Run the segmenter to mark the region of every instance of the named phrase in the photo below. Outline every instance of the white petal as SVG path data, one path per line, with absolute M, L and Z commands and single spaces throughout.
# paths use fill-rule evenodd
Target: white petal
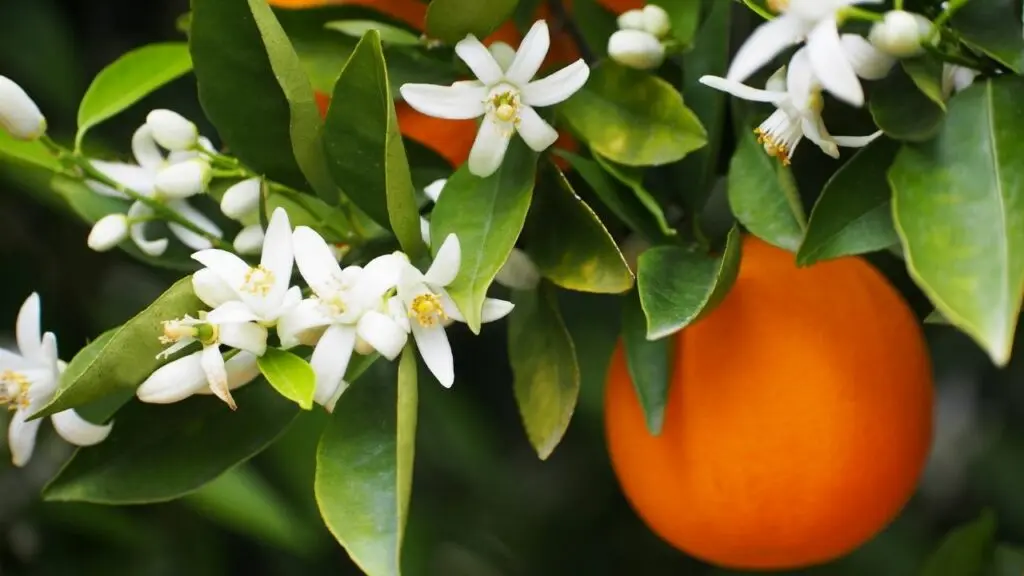
M 510 302 L 498 299 L 486 298 L 483 304 L 481 319 L 481 323 L 487 323 L 499 320 L 508 315 L 513 309 L 515 305 Z
M 18 467 L 22 467 L 30 460 L 34 450 L 37 432 L 42 419 L 25 421 L 31 413 L 27 410 L 17 410 L 12 417 L 9 425 L 8 436 L 8 441 L 13 464 Z
M 153 129 L 153 138 L 163 147 L 171 151 L 187 150 L 197 145 L 199 136 L 197 127 L 193 123 L 177 113 L 167 109 L 157 109 L 152 111 L 147 115 L 146 124 Z
M 800 114 L 808 113 L 819 114 L 818 112 L 809 110 L 812 96 L 817 97 L 818 84 L 812 69 L 807 48 L 801 48 L 794 55 L 787 69 L 786 83 L 791 104 L 796 107 Z
M 56 391 L 60 374 L 60 361 L 58 355 L 56 336 L 51 332 L 45 332 L 41 338 L 39 365 L 41 372 L 40 376 L 35 377 L 34 382 L 29 391 L 29 397 L 33 414 L 42 403 L 48 403 Z
M 255 177 L 237 182 L 226 190 L 221 198 L 220 207 L 225 216 L 238 221 L 246 221 L 254 215 L 258 215 L 262 183 L 260 178 Z
M 56 432 L 64 439 L 75 446 L 91 446 L 99 443 L 106 439 L 112 428 L 112 424 L 98 425 L 86 420 L 76 413 L 72 408 L 55 414 L 51 418 Z
M 743 44 L 733 59 L 727 74 L 727 79 L 738 82 L 742 82 L 777 56 L 780 52 L 803 39 L 809 30 L 807 21 L 784 14 L 759 26 Z
M 463 60 L 477 78 L 485 85 L 492 86 L 501 81 L 504 75 L 501 68 L 484 45 L 474 35 L 467 35 L 467 37 L 457 43 L 455 47 L 456 54 Z M 403 98 L 406 96 L 403 91 Z
M 841 100 L 858 107 L 864 104 L 864 94 L 855 72 L 847 58 L 838 34 L 837 24 L 834 19 L 827 19 L 816 25 L 809 35 L 807 45 L 809 58 L 815 75 L 825 89 Z
M 458 322 L 465 323 L 465 319 L 458 307 L 446 291 L 442 291 L 437 294 L 439 298 L 446 315 L 451 322 Z
M 502 285 L 512 289 L 521 290 L 529 290 L 535 288 L 540 280 L 540 274 L 536 265 L 524 251 L 514 248 L 506 262 L 495 276 L 495 281 Z
M 364 313 L 357 325 L 357 335 L 388 360 L 392 361 L 400 354 L 408 339 L 408 332 L 397 322 L 391 317 L 375 310 L 371 310 Z
M 454 371 L 452 351 L 444 328 L 439 323 L 429 327 L 423 326 L 417 322 L 411 322 L 412 333 L 421 356 L 425 364 L 438 381 L 446 388 L 450 388 L 454 382 Z
M 268 332 L 266 328 L 253 322 L 229 323 L 219 326 L 219 340 L 225 345 L 250 352 L 260 357 L 266 352 Z
M 227 251 L 216 249 L 197 251 L 191 257 L 213 271 L 230 287 L 241 297 L 242 295 L 239 291 L 243 285 L 250 268 L 246 262 L 237 256 Z
M 584 86 L 590 76 L 590 69 L 584 60 L 580 59 L 544 78 L 531 82 L 522 88 L 522 98 L 525 103 L 531 106 L 542 107 L 553 105 L 566 100 Z
M 354 289 L 354 296 L 360 303 L 374 307 L 378 304 L 378 300 L 387 292 L 396 286 L 404 269 L 410 267 L 407 256 L 401 253 L 394 253 L 378 256 L 369 262 L 358 277 L 358 281 Z
M 310 359 L 310 363 L 316 374 L 316 388 L 314 399 L 318 404 L 325 405 L 338 395 L 355 344 L 356 332 L 355 327 L 335 324 L 329 327 L 318 342 Z
M 0 128 L 16 139 L 28 141 L 36 140 L 46 132 L 47 122 L 36 104 L 18 84 L 6 77 L 0 75 Z
M 98 171 L 111 180 L 125 188 L 147 197 L 154 196 L 154 173 L 148 169 L 137 165 L 115 162 L 107 162 L 94 160 L 89 163 Z M 129 198 L 125 194 L 106 185 L 91 181 L 88 187 L 103 195 L 121 198 Z
M 200 360 L 203 351 L 198 351 L 187 356 L 180 358 L 162 366 L 152 373 L 137 389 L 136 395 L 142 402 L 164 404 L 178 402 L 192 395 L 207 385 L 207 379 Z
M 225 364 L 228 380 L 228 389 L 232 391 L 249 383 L 261 374 L 258 365 L 258 358 L 254 355 L 245 351 L 239 351 L 237 354 L 226 360 Z M 204 386 L 195 392 L 195 394 L 204 395 L 214 395 L 209 386 Z
M 206 316 L 206 321 L 212 324 L 235 323 L 258 321 L 260 318 L 251 308 L 241 301 L 237 300 L 233 300 L 221 304 L 209 312 Z
M 266 231 L 261 259 L 261 266 L 272 273 L 274 282 L 272 287 L 265 299 L 274 306 L 280 306 L 290 284 L 294 258 L 291 226 L 286 211 L 279 207 L 273 212 Z
M 428 220 L 420 216 L 420 226 L 421 238 L 425 244 L 429 247 L 431 243 L 430 232 L 430 224 Z
M 832 139 L 838 146 L 852 148 L 860 148 L 866 146 L 878 138 L 883 134 L 882 131 L 876 131 L 875 133 L 864 136 L 833 136 Z
M 236 252 L 242 255 L 252 255 L 261 253 L 263 244 L 265 240 L 265 234 L 261 224 L 255 223 L 245 227 L 236 235 L 232 245 Z
M 616 31 L 609 37 L 607 51 L 610 57 L 617 62 L 626 66 L 641 70 L 655 69 L 663 64 L 666 54 L 666 47 L 660 40 L 646 31 L 629 29 Z
M 438 250 L 430 267 L 424 276 L 426 283 L 433 287 L 444 287 L 450 284 L 457 277 L 461 264 L 461 244 L 456 234 L 452 233 L 447 236 Z
M 199 158 L 193 158 L 165 167 L 156 173 L 154 183 L 157 195 L 170 199 L 180 199 L 189 197 L 205 192 L 212 177 L 212 169 L 207 161 Z
M 401 298 L 397 295 L 389 298 L 386 305 L 388 314 L 404 332 L 409 333 L 411 330 L 408 314 Z
M 519 110 L 519 122 L 516 127 L 519 134 L 531 149 L 538 152 L 542 152 L 554 144 L 558 137 L 557 131 L 546 122 L 531 106 L 523 104 Z
M 754 88 L 738 82 L 715 76 L 705 75 L 700 78 L 699 82 L 714 89 L 726 92 L 740 99 L 757 102 L 777 103 L 786 97 L 786 93 L 770 90 L 763 90 Z
M 540 68 L 550 48 L 550 36 L 548 26 L 544 20 L 537 20 L 532 26 L 521 42 L 515 58 L 504 74 L 506 79 L 515 85 L 524 86 L 534 77 Z
M 0 348 L 0 371 L 8 370 L 21 371 L 32 366 L 33 363 L 19 354 Z
M 424 188 L 424 193 L 433 203 L 437 202 L 447 182 L 447 179 L 437 179 Z
M 103 217 L 96 222 L 91 229 L 87 239 L 87 244 L 93 251 L 102 252 L 112 249 L 122 242 L 128 237 L 129 227 L 126 214 L 114 213 Z
M 165 159 L 157 144 L 153 136 L 152 128 L 146 124 L 142 124 L 133 134 L 131 144 L 132 151 L 136 161 L 141 167 L 151 174 L 163 167 L 165 163 Z
M 295 261 L 300 274 L 312 290 L 322 298 L 330 298 L 338 288 L 341 269 L 338 263 L 326 242 L 319 234 L 310 228 L 303 226 L 298 226 L 292 234 Z
M 196 226 L 215 238 L 221 238 L 223 233 L 215 223 L 184 200 L 167 202 L 169 207 Z M 182 243 L 194 250 L 204 250 L 212 247 L 212 243 L 207 236 L 199 234 L 184 226 L 170 221 L 168 227 Z
M 319 338 L 323 328 L 331 324 L 331 319 L 322 313 L 320 303 L 315 300 L 304 300 L 283 315 L 279 320 L 277 327 L 277 333 L 283 348 L 288 349 L 302 344 L 313 345 Z
M 441 86 L 426 84 L 404 84 L 399 88 L 403 98 L 414 110 L 429 116 L 445 119 L 460 120 L 476 118 L 484 114 L 487 91 L 485 87 L 478 85 Z
M 488 46 L 489 51 L 503 71 L 507 71 L 516 57 L 516 51 L 513 47 L 506 43 L 501 41 L 497 41 Z
M 871 45 L 868 41 L 858 34 L 842 34 L 841 40 L 846 56 L 858 77 L 868 80 L 879 80 L 886 77 L 895 64 L 897 60 Z
M 41 308 L 40 299 L 37 293 L 32 293 L 26 298 L 19 311 L 16 322 L 16 339 L 20 353 L 24 357 L 29 361 L 35 363 L 40 363 L 44 361 L 41 340 L 42 340 L 40 324 Z
M 200 362 L 210 390 L 233 410 L 236 410 L 237 406 L 230 392 L 228 385 L 228 378 L 224 359 L 218 345 L 206 346 L 200 353 Z
M 172 344 L 157 354 L 156 359 L 165 359 L 174 355 L 188 347 L 199 340 L 190 337 L 188 338 L 182 338 Z
M 839 158 L 838 146 L 832 139 L 820 117 L 814 118 L 805 118 L 801 118 L 801 128 L 805 136 L 814 143 L 826 154 L 834 158 Z
M 234 290 L 215 272 L 208 268 L 202 268 L 193 274 L 192 279 L 192 284 L 194 292 L 199 299 L 210 308 L 216 308 L 227 302 L 233 301 L 237 301 L 238 297 Z
M 489 113 L 481 124 L 470 153 L 468 161 L 469 171 L 476 176 L 484 178 L 493 174 L 500 166 L 508 147 L 514 129 L 512 124 L 500 122 Z
M 168 244 L 168 240 L 164 238 L 153 240 L 148 240 L 145 235 L 146 228 L 149 223 L 146 221 L 131 223 L 129 234 L 132 240 L 141 251 L 146 254 L 153 257 L 159 257 L 166 251 Z M 153 210 L 141 202 L 135 202 L 130 207 L 127 214 L 129 220 L 136 219 L 144 219 L 152 216 Z

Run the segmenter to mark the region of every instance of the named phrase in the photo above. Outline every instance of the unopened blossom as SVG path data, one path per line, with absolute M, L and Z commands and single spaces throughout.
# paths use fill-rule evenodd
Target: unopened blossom
M 16 139 L 28 141 L 36 140 L 46 132 L 47 128 L 46 120 L 35 103 L 21 87 L 21 86 L 4 76 L 0 75 L 0 128 Z
M 88 246 L 93 250 L 100 252 L 106 251 L 115 247 L 129 236 L 129 221 L 127 215 L 116 213 L 105 216 L 96 222 L 90 232 L 87 242 Z
M 648 32 L 640 30 L 618 30 L 609 37 L 607 49 L 609 56 L 614 60 L 622 65 L 637 69 L 644 70 L 657 68 L 664 62 L 666 51 L 664 44 L 657 38 Z
M 37 294 L 32 294 L 25 301 L 19 312 L 16 325 L 17 352 L 0 349 L 0 403 L 6 404 L 14 413 L 9 424 L 8 441 L 14 466 L 23 466 L 29 461 L 34 450 L 36 436 L 42 419 L 27 420 L 49 403 L 55 395 L 63 366 L 58 357 L 56 336 L 49 332 L 41 335 L 40 320 L 40 301 Z M 51 418 L 55 429 L 60 436 L 74 445 L 87 446 L 99 443 L 109 435 L 111 425 L 97 425 L 83 419 L 72 408 L 55 414 Z
M 146 123 L 152 130 L 154 138 L 159 145 L 170 151 L 179 151 L 190 150 L 198 145 L 199 133 L 196 125 L 179 114 L 170 110 L 162 109 L 152 110 L 147 116 Z
M 236 252 L 242 255 L 256 254 L 260 252 L 264 237 L 264 232 L 260 223 L 259 210 L 262 182 L 261 178 L 250 178 L 238 182 L 229 187 L 222 196 L 220 204 L 221 211 L 228 217 L 241 223 L 244 227 L 238 234 L 232 243 Z
M 157 404 L 166 404 L 178 402 L 196 394 L 213 394 L 223 399 L 225 390 L 231 401 L 230 406 L 234 409 L 234 401 L 229 392 L 249 383 L 259 375 L 257 356 L 247 351 L 238 351 L 232 356 L 223 361 L 223 372 L 215 378 L 222 378 L 223 385 L 218 385 L 217 392 L 213 388 L 209 373 L 203 363 L 203 351 L 199 351 L 164 365 L 152 373 L 135 392 L 140 401 Z
M 235 251 L 241 255 L 251 255 L 260 254 L 262 250 L 262 246 L 265 240 L 265 233 L 261 225 L 257 223 L 246 226 L 238 233 L 233 241 L 232 245 Z
M 518 132 L 529 147 L 536 151 L 544 151 L 557 140 L 558 134 L 533 108 L 554 105 L 567 99 L 584 85 L 589 76 L 589 66 L 581 59 L 540 80 L 533 80 L 548 52 L 550 45 L 549 29 L 544 21 L 537 21 L 526 35 L 511 62 L 500 62 L 496 57 L 505 53 L 490 51 L 472 34 L 456 44 L 456 53 L 471 69 L 477 80 L 458 82 L 450 86 L 423 84 L 404 84 L 400 89 L 403 98 L 411 107 L 429 116 L 448 119 L 469 119 L 484 116 L 469 156 L 468 164 L 470 172 L 482 178 L 493 174 L 501 164 L 513 133 Z
M 925 50 L 924 44 L 932 35 L 933 30 L 932 23 L 926 18 L 918 14 L 900 10 L 894 10 L 886 13 L 883 20 L 874 24 L 869 35 L 869 40 L 872 45 L 892 56 L 899 58 L 909 58 L 923 54 Z
M 212 178 L 212 170 L 209 162 L 201 158 L 191 158 L 168 166 L 155 173 L 154 185 L 157 195 L 169 199 L 184 199 L 205 192 Z
M 732 62 L 726 77 L 731 82 L 742 82 L 773 59 L 785 49 L 806 40 L 807 58 L 822 87 L 840 99 L 854 106 L 861 106 L 864 102 L 863 90 L 852 66 L 845 56 L 838 30 L 838 20 L 843 10 L 850 6 L 858 4 L 877 4 L 882 0 L 768 0 L 768 6 L 780 15 L 758 27 L 740 48 Z
M 784 67 L 769 80 L 765 90 L 756 89 L 724 78 L 709 76 L 701 77 L 700 82 L 710 87 L 724 91 L 742 99 L 773 104 L 777 109 L 755 130 L 759 142 L 768 154 L 777 158 L 784 164 L 789 163 L 798 145 L 805 136 L 830 156 L 839 157 L 838 147 L 863 147 L 881 135 L 880 131 L 867 136 L 833 136 L 828 133 L 821 116 L 824 104 L 819 83 L 808 60 L 807 49 L 801 49 L 794 56 L 788 67 Z
M 423 361 L 434 376 L 444 387 L 451 387 L 454 382 L 453 358 L 445 327 L 453 321 L 464 322 L 464 317 L 444 289 L 457 277 L 461 264 L 461 246 L 456 235 L 450 233 L 443 243 L 426 273 L 421 272 L 409 263 L 402 268 L 397 289 L 397 295 L 407 318 L 408 325 Z M 485 323 L 501 319 L 512 311 L 513 306 L 510 302 L 487 298 L 483 305 L 481 321 Z

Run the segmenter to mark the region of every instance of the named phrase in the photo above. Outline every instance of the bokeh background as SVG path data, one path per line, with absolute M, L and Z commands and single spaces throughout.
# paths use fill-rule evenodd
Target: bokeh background
M 488 326 L 479 339 L 455 331 L 457 385 L 449 391 L 426 381 L 422 386 L 412 510 L 403 561 L 406 574 L 440 576 L 599 575 L 724 575 L 668 547 L 645 528 L 618 490 L 604 447 L 602 416 L 603 371 L 616 336 L 619 301 L 610 297 L 574 296 L 564 299 L 567 320 L 577 342 L 583 373 L 583 393 L 568 435 L 547 463 L 539 461 L 525 439 L 513 398 L 503 322 Z M 22 470 L 0 461 L 0 574 L 216 575 L 360 574 L 321 523 L 312 495 L 314 453 L 323 413 L 304 414 L 272 448 L 206 488 L 175 503 L 121 508 L 41 502 L 37 493 L 71 452 L 45 427 L 33 462 Z M 997 513 L 1000 541 L 1024 543 L 1024 348 L 1006 370 L 996 370 L 967 338 L 942 325 L 925 328 L 933 351 L 938 388 L 935 448 L 920 489 L 902 515 L 880 536 L 845 560 L 800 574 L 913 575 L 946 531 L 990 508 Z M 139 311 L 175 279 L 175 274 L 144 267 L 121 253 L 95 254 L 85 246 L 88 230 L 48 188 L 45 176 L 23 167 L 0 162 L 0 341 L 9 346 L 18 306 L 32 290 L 41 293 L 45 327 L 58 335 L 63 359 L 70 359 L 86 341 Z M 40 103 L 57 138 L 73 135 L 77 105 L 94 73 L 126 51 L 153 41 L 182 39 L 174 21 L 187 10 L 187 0 L 0 0 L 0 72 L 21 84 Z M 152 107 L 169 107 L 197 120 L 202 118 L 191 77 L 165 87 L 122 116 L 95 129 L 97 146 L 124 156 L 132 132 Z M 929 311 L 893 255 L 883 254 L 876 259 L 923 315 Z M 203 133 L 213 135 L 212 128 L 200 122 Z

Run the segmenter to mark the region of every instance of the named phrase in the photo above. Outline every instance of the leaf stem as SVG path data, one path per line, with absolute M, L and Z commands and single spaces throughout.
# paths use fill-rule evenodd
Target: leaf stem
M 950 20 L 960 8 L 967 4 L 969 0 L 950 0 L 947 5 L 945 10 L 937 17 L 933 23 L 933 26 L 937 29 Z
M 894 10 L 900 11 L 903 10 L 903 4 L 904 4 L 903 0 L 894 0 Z

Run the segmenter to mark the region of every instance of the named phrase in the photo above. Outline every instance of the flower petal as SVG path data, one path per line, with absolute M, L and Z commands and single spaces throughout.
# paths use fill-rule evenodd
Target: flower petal
M 403 303 L 401 298 L 397 295 L 389 298 L 386 305 L 388 314 L 396 323 L 401 329 L 407 333 L 411 331 L 409 316 Z
M 396 287 L 403 271 L 410 266 L 407 256 L 399 252 L 378 256 L 369 262 L 359 275 L 353 291 L 353 296 L 361 306 L 377 307 L 379 299 L 387 292 Z M 354 268 L 349 266 L 346 271 Z
M 722 91 L 744 100 L 759 102 L 775 103 L 780 101 L 786 97 L 786 93 L 768 90 L 763 90 L 751 87 L 739 82 L 715 76 L 705 75 L 700 78 L 699 82 L 714 89 Z
M 279 320 L 277 327 L 277 333 L 283 348 L 287 349 L 300 345 L 314 345 L 319 338 L 323 328 L 331 324 L 331 319 L 322 313 L 319 301 L 310 299 L 301 302 L 282 316 Z
M 426 186 L 423 190 L 425 194 L 433 203 L 437 202 L 447 182 L 447 179 L 438 179 Z
M 154 240 L 147 240 L 145 236 L 145 232 L 148 222 L 143 221 L 131 224 L 129 234 L 132 240 L 141 251 L 146 254 L 153 257 L 157 257 L 161 255 L 166 251 L 169 241 L 165 238 Z M 153 210 L 141 202 L 137 201 L 131 205 L 127 213 L 129 219 L 145 219 L 153 216 Z
M 250 352 L 240 351 L 225 362 L 225 369 L 227 373 L 228 385 L 228 390 L 234 390 L 247 384 L 261 374 L 258 365 L 258 358 Z M 208 396 L 214 394 L 208 386 L 204 386 L 194 393 Z
M 876 131 L 875 133 L 864 136 L 833 136 L 832 139 L 838 146 L 852 148 L 860 148 L 866 146 L 881 136 L 884 132 L 880 131 Z
M 837 25 L 835 19 L 825 19 L 812 29 L 807 41 L 808 56 L 815 75 L 823 87 L 839 99 L 859 108 L 864 102 L 863 90 L 852 66 L 847 57 L 839 37 Z
M 805 117 L 801 119 L 801 128 L 805 136 L 814 143 L 826 154 L 834 158 L 839 158 L 838 146 L 832 139 L 820 117 L 814 119 Z
M 436 254 L 433 262 L 424 276 L 425 283 L 433 287 L 446 287 L 457 277 L 461 264 L 461 244 L 456 234 L 452 233 L 447 236 Z
M 731 81 L 742 82 L 773 59 L 786 48 L 802 40 L 808 32 L 808 22 L 796 17 L 783 14 L 759 26 L 750 36 L 741 47 L 733 59 L 726 77 Z
M 532 26 L 521 42 L 514 59 L 505 72 L 504 77 L 512 83 L 521 87 L 530 82 L 539 70 L 550 48 L 550 35 L 548 27 L 544 20 L 537 20 Z
M 56 432 L 69 443 L 78 446 L 91 446 L 99 443 L 106 439 L 112 428 L 112 424 L 98 425 L 84 419 L 72 409 L 69 409 L 55 414 L 51 418 Z
M 268 333 L 266 328 L 253 322 L 246 322 L 242 323 L 229 323 L 219 326 L 219 341 L 228 346 L 253 353 L 257 356 L 261 356 L 266 352 Z
M 287 213 L 284 209 L 280 207 L 274 210 L 266 230 L 261 258 L 261 266 L 273 274 L 273 286 L 264 299 L 274 308 L 279 308 L 290 285 L 294 258 L 292 230 Z
M 581 59 L 543 78 L 532 82 L 522 88 L 522 101 L 530 106 L 543 107 L 553 105 L 566 100 L 584 86 L 590 76 L 590 67 Z
M 342 391 L 342 382 L 355 345 L 356 333 L 355 327 L 346 325 L 335 324 L 328 327 L 317 344 L 310 359 L 310 363 L 316 375 L 316 389 L 314 395 L 314 401 L 325 406 L 337 397 Z
M 194 292 L 199 299 L 210 308 L 217 308 L 225 303 L 238 300 L 237 294 L 214 271 L 208 268 L 202 268 L 194 273 L 192 277 L 192 284 Z
M 449 320 L 453 322 L 458 322 L 465 323 L 465 319 L 458 307 L 445 290 L 436 294 L 440 300 L 445 313 Z
M 163 153 L 160 150 L 153 135 L 152 128 L 147 124 L 142 124 L 133 134 L 131 142 L 131 148 L 136 161 L 142 168 L 151 173 L 155 172 L 164 166 L 165 160 Z
M 469 171 L 476 176 L 484 178 L 493 174 L 500 167 L 509 144 L 514 129 L 512 124 L 500 122 L 489 113 L 481 124 L 469 156 L 468 163 Z
M 408 332 L 391 317 L 375 310 L 371 310 L 364 313 L 357 324 L 357 335 L 391 362 L 400 354 L 408 339 Z
M 211 346 L 205 346 L 200 353 L 200 363 L 209 387 L 213 394 L 223 401 L 233 410 L 238 408 L 230 392 L 228 385 L 228 380 L 224 358 L 217 344 Z
M 811 97 L 819 87 L 811 66 L 807 48 L 801 48 L 796 52 L 787 68 L 786 81 L 787 90 L 791 104 L 797 108 L 801 115 L 810 112 L 817 115 L 820 113 L 810 111 L 810 106 Z
M 866 80 L 879 80 L 885 78 L 898 60 L 876 48 L 862 36 L 855 34 L 842 34 L 840 39 L 847 59 L 853 68 L 857 76 Z
M 331 298 L 340 285 L 341 268 L 326 242 L 317 232 L 305 226 L 298 226 L 292 234 L 295 261 L 300 274 L 314 292 L 322 298 Z
M 209 249 L 196 252 L 192 254 L 192 258 L 210 269 L 220 277 L 241 299 L 246 300 L 246 294 L 241 289 L 251 268 L 246 262 L 234 254 L 223 250 L 215 249 Z
M 503 71 L 486 47 L 474 35 L 467 35 L 464 39 L 458 42 L 455 47 L 455 51 L 459 58 L 470 68 L 473 73 L 484 85 L 491 86 L 500 82 L 504 75 Z
M 472 85 L 442 86 L 427 84 L 404 84 L 399 88 L 404 101 L 417 111 L 431 117 L 454 120 L 465 120 L 479 117 L 485 113 L 485 101 L 487 97 L 487 89 L 481 85 Z
M 514 305 L 510 302 L 498 299 L 486 298 L 484 301 L 481 316 L 481 322 L 486 323 L 496 321 L 501 319 L 508 315 L 514 309 Z
M 0 348 L 0 371 L 9 370 L 20 371 L 31 367 L 32 363 L 19 354 Z
M 430 225 L 429 221 L 421 216 L 420 219 L 420 228 L 421 238 L 425 244 L 429 247 L 431 243 L 430 232 Z
M 520 106 L 519 113 L 519 122 L 516 127 L 519 134 L 531 149 L 537 152 L 542 152 L 555 143 L 559 137 L 557 131 L 549 124 L 530 106 L 525 104 Z
M 162 404 L 172 403 L 185 399 L 207 385 L 207 380 L 200 361 L 201 350 L 173 361 L 162 366 L 152 373 L 139 387 L 136 391 L 136 395 L 142 402 Z
M 94 160 L 90 163 L 95 169 L 108 178 L 123 187 L 147 197 L 153 196 L 155 177 L 153 172 L 141 166 L 117 162 L 109 162 Z M 129 198 L 125 194 L 109 186 L 98 182 L 90 181 L 96 186 L 90 185 L 91 189 L 103 195 L 121 198 Z
M 454 382 L 454 369 L 452 351 L 444 327 L 437 323 L 432 326 L 423 326 L 417 322 L 411 322 L 412 333 L 421 356 L 425 364 L 438 381 L 446 388 L 450 388 Z
M 168 201 L 169 207 L 197 227 L 215 238 L 223 238 L 223 232 L 216 224 L 200 211 L 184 200 Z M 201 250 L 211 248 L 211 243 L 209 239 L 186 228 L 176 223 L 169 223 L 169 227 L 182 242 L 194 250 Z
M 37 293 L 33 292 L 26 298 L 19 311 L 16 322 L 16 339 L 20 353 L 28 361 L 34 363 L 41 363 L 43 359 L 41 343 L 42 339 L 40 325 L 41 308 L 40 299 Z
M 36 437 L 42 419 L 26 421 L 31 412 L 27 410 L 16 410 L 11 419 L 8 431 L 8 441 L 13 464 L 18 467 L 22 467 L 30 460 L 34 450 Z

